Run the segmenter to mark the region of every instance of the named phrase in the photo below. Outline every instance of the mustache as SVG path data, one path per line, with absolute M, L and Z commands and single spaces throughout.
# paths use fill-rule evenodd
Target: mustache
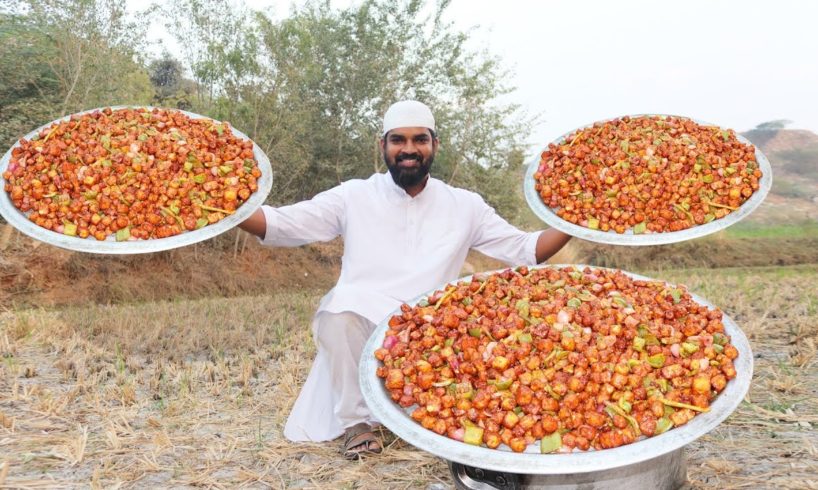
M 414 153 L 410 154 L 406 153 L 401 153 L 396 156 L 395 160 L 396 164 L 405 160 L 416 160 L 419 162 L 423 162 L 422 156 L 418 153 Z

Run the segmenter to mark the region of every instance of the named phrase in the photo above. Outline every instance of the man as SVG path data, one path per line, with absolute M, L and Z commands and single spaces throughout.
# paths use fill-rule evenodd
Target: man
M 377 324 L 402 303 L 457 277 L 471 247 L 511 265 L 540 263 L 556 253 L 571 237 L 553 229 L 532 233 L 522 232 L 505 221 L 475 193 L 452 187 L 430 176 L 429 172 L 439 145 L 432 113 L 423 103 L 408 100 L 394 103 L 384 115 L 380 147 L 389 172 L 372 176 L 366 180 L 351 180 L 300 203 L 276 208 L 264 206 L 239 226 L 259 237 L 262 244 L 274 246 L 296 246 L 316 241 L 328 241 L 342 235 L 344 244 L 341 273 L 337 285 L 322 299 L 313 323 L 313 333 L 317 346 L 317 354 L 306 382 L 286 423 L 284 434 L 291 441 L 326 441 L 345 434 L 343 453 L 350 458 L 382 451 L 381 443 L 372 431 L 373 419 L 361 395 L 357 377 L 358 363 L 363 346 Z

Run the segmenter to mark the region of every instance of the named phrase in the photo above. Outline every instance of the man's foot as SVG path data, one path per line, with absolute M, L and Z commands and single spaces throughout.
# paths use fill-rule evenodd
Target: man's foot
M 342 452 L 347 459 L 356 460 L 365 455 L 381 453 L 383 449 L 381 441 L 375 434 L 374 429 L 366 423 L 359 423 L 345 430 Z

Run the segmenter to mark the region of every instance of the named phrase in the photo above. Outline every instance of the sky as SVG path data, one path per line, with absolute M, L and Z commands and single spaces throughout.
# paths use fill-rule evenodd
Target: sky
M 628 114 L 657 113 L 682 115 L 743 132 L 769 120 L 786 119 L 793 121 L 788 128 L 818 130 L 818 2 L 806 0 L 683 1 L 635 0 L 602 1 L 578 0 L 527 1 L 452 0 L 446 16 L 458 29 L 470 32 L 470 47 L 497 55 L 511 72 L 507 82 L 517 90 L 500 100 L 519 104 L 529 115 L 539 115 L 539 122 L 525 140 L 537 148 L 569 131 L 595 121 Z M 248 7 L 280 17 L 288 13 L 293 0 L 246 0 Z M 332 6 L 343 7 L 359 3 L 351 0 L 331 0 Z

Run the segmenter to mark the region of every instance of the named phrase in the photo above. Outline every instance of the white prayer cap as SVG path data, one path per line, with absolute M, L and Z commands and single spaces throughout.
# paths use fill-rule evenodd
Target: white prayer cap
M 395 128 L 408 127 L 424 127 L 434 131 L 435 127 L 435 121 L 432 113 L 428 106 L 420 102 L 412 100 L 405 100 L 394 103 L 390 106 L 384 115 L 382 135 Z

